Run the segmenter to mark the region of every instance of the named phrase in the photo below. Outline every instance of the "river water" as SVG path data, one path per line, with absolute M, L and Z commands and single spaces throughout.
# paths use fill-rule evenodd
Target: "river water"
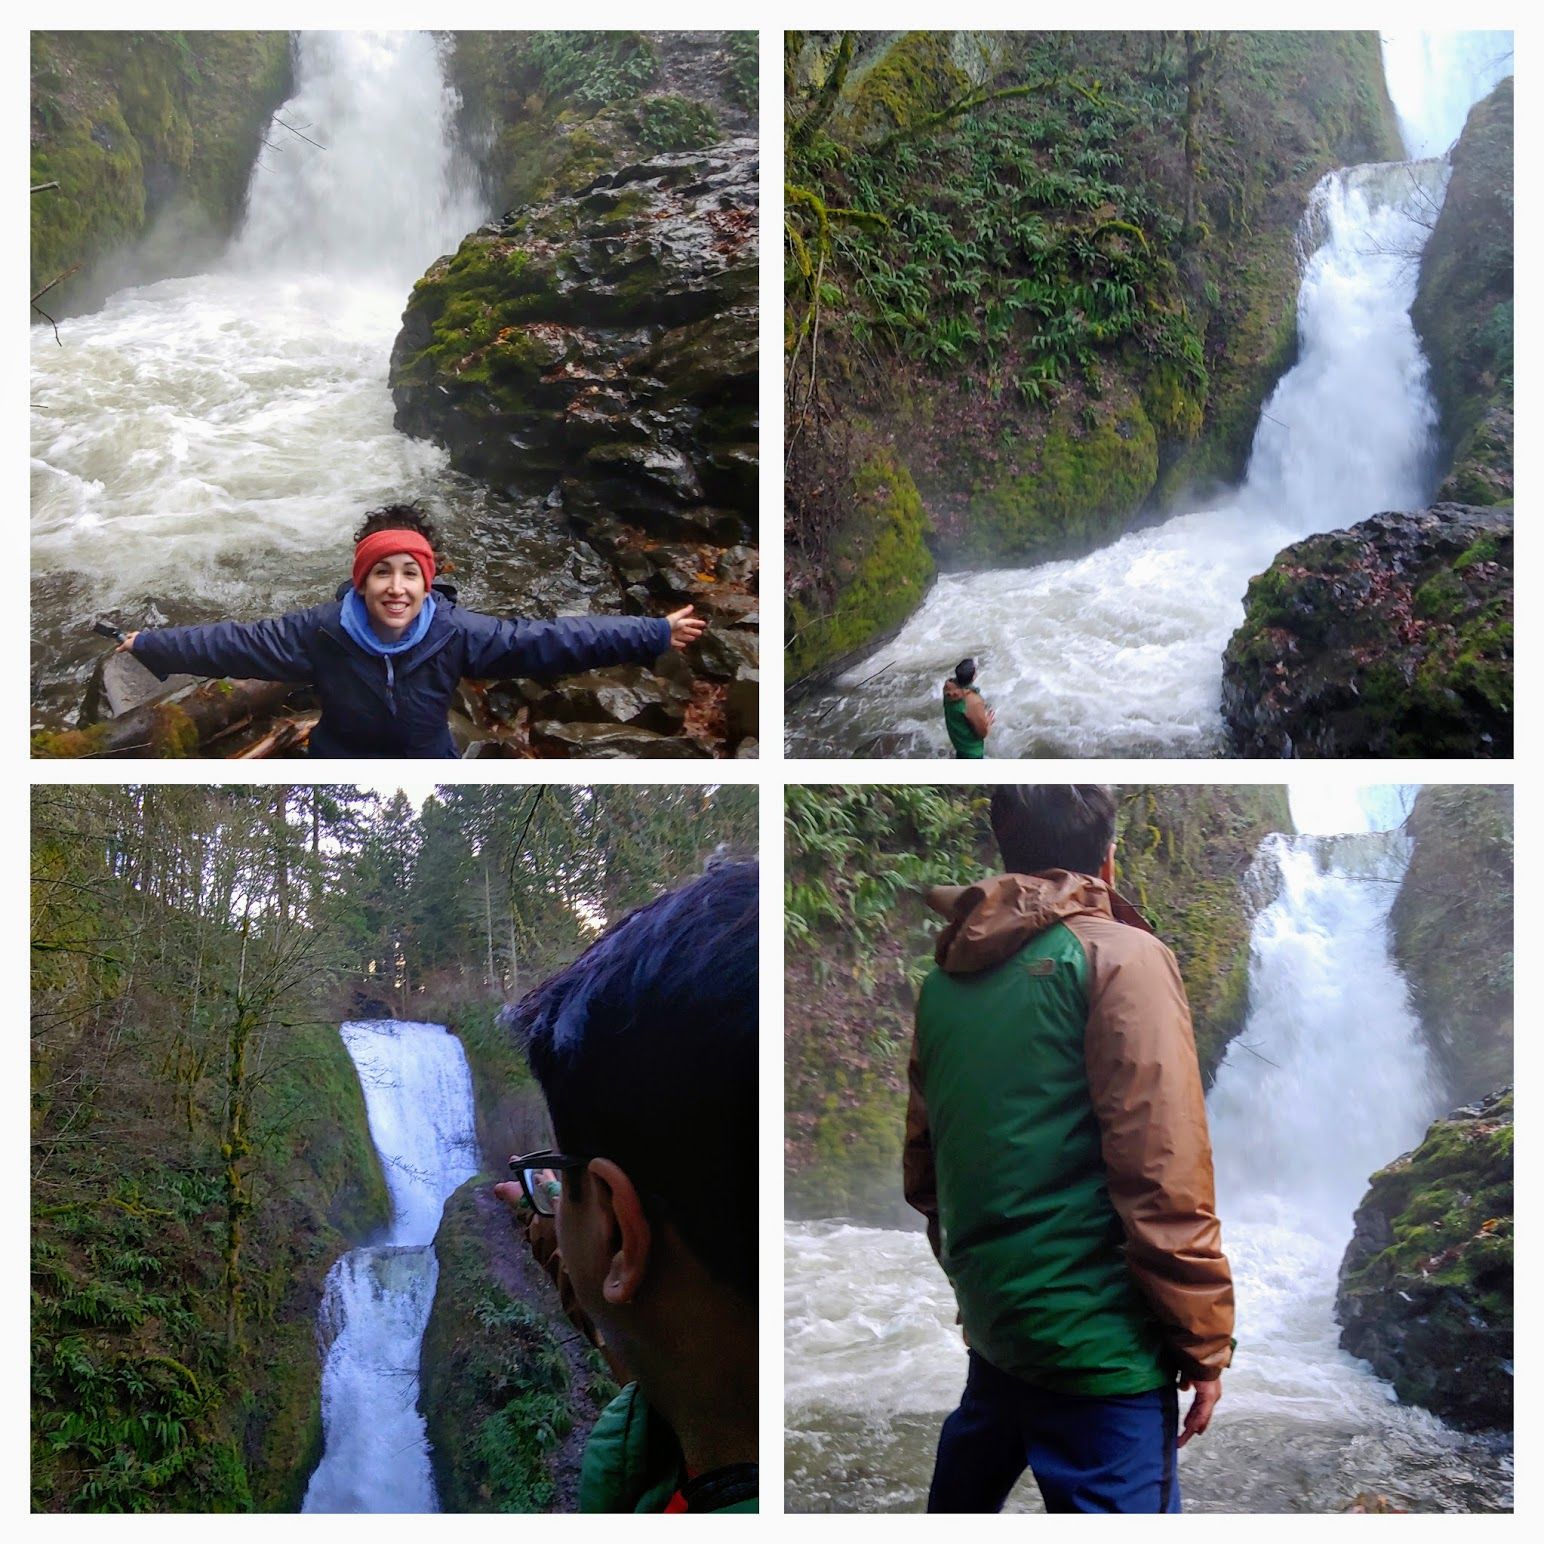
M 1298 357 L 1262 409 L 1243 485 L 1215 504 L 1131 533 L 1084 558 L 1027 567 L 943 575 L 895 639 L 789 712 L 787 746 L 790 755 L 862 754 L 881 742 L 903 756 L 949 755 L 939 703 L 940 683 L 962 656 L 978 658 L 981 690 L 999 714 L 989 747 L 996 757 L 1217 756 L 1225 753 L 1220 705 L 1222 651 L 1242 618 L 1247 583 L 1287 544 L 1388 510 L 1421 507 L 1435 486 L 1434 411 L 1422 351 L 1409 317 L 1423 249 L 1446 189 L 1447 163 L 1427 159 L 1340 169 L 1324 177 L 1313 191 L 1298 234 L 1304 271 L 1297 303 Z M 1444 149 L 1462 126 L 1462 113 L 1494 83 L 1500 36 L 1414 34 L 1393 51 L 1402 109 L 1421 122 L 1420 142 Z
M 460 1042 L 441 1025 L 392 1021 L 355 1021 L 340 1028 L 359 1075 L 373 1140 L 382 1163 L 392 1202 L 392 1223 L 383 1242 L 344 1254 L 329 1272 L 318 1320 L 324 1351 L 322 1390 L 324 1453 L 312 1477 L 301 1509 L 308 1512 L 421 1513 L 438 1511 L 423 1417 L 418 1410 L 420 1346 L 434 1300 L 438 1267 L 432 1243 L 446 1199 L 479 1168 L 471 1078 Z
M 440 513 L 444 550 L 462 559 L 463 600 L 547 614 L 590 609 L 572 571 L 573 543 L 536 501 L 506 502 L 449 470 L 443 449 L 396 432 L 386 379 L 389 356 L 409 290 L 426 268 L 489 216 L 470 161 L 454 137 L 457 97 L 446 82 L 442 44 L 426 33 L 298 33 L 295 95 L 277 113 L 251 178 L 244 222 L 229 250 L 208 272 L 119 290 L 98 311 L 61 322 L 62 348 L 43 324 L 31 332 L 33 695 L 35 726 L 72 723 L 84 681 L 105 646 L 88 628 L 101 615 L 123 627 L 262 616 L 328 599 L 348 571 L 352 532 L 365 508 L 419 498 Z
M 1256 917 L 1251 942 L 1250 1013 L 1219 1071 L 1208 1100 L 1224 1240 L 1236 1282 L 1238 1349 L 1212 1429 L 1181 1452 L 1181 1483 L 1188 1511 L 1335 1511 L 1367 1490 L 1419 1511 L 1494 1511 L 1511 1507 L 1510 1445 L 1452 1431 L 1429 1413 L 1395 1403 L 1391 1387 L 1340 1349 L 1332 1305 L 1336 1275 L 1369 1174 L 1418 1142 L 1431 1118 L 1446 1108 L 1388 944 L 1386 919 L 1408 856 L 1406 838 L 1387 827 L 1403 818 L 1409 790 L 1378 789 L 1294 799 L 1294 818 L 1317 834 L 1268 837 L 1256 861 L 1260 892 L 1273 896 Z M 958 1399 L 965 1365 L 950 1292 L 921 1235 L 832 1221 L 788 1225 L 785 1376 L 788 1506 L 796 1510 L 918 1510 L 925 1499 L 939 1424 Z M 1040 1510 L 1038 1494 L 1027 1477 L 1009 1502 L 1010 1510 Z

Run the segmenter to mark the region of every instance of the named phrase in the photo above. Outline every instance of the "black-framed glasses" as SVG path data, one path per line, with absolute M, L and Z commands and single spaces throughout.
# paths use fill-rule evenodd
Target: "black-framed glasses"
M 512 1158 L 509 1163 L 509 1169 L 517 1175 L 527 1200 L 537 1214 L 550 1217 L 555 1215 L 556 1203 L 563 1187 L 554 1174 L 584 1169 L 594 1157 L 562 1153 L 554 1150 L 542 1150 Z

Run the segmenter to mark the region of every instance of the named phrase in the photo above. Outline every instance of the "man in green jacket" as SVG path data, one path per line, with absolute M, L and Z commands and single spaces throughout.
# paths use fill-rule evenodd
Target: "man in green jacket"
M 943 685 L 943 699 L 946 730 L 957 759 L 984 759 L 986 739 L 995 723 L 995 713 L 985 703 L 974 683 L 978 666 L 972 657 L 959 662 L 952 677 L 946 679 Z
M 970 1359 L 965 1394 L 943 1428 L 929 1500 L 931 1511 L 998 1511 L 1027 1464 L 1051 1511 L 1178 1512 L 1177 1448 L 1206 1430 L 1232 1352 L 1233 1288 L 1221 1243 L 1203 1096 L 1185 992 L 1173 956 L 1113 888 L 1115 800 L 1106 786 L 1034 785 L 993 790 L 992 825 L 1007 872 L 972 886 L 935 890 L 928 901 L 948 919 L 918 1002 L 904 1162 L 906 1197 L 927 1219 L 929 1240 L 955 1291 Z M 1180 1434 L 1177 1390 L 1196 1390 Z
M 700 879 L 628 915 L 575 962 L 500 1016 L 520 1041 L 546 1100 L 557 1146 L 512 1160 L 520 1183 L 497 1186 L 501 1199 L 555 1214 L 558 1254 L 577 1303 L 600 1331 L 607 1353 L 635 1377 L 603 1412 L 586 1445 L 579 1486 L 580 1511 L 757 1512 L 758 925 L 756 864 L 714 861 Z M 555 1187 L 543 1171 L 563 1176 Z

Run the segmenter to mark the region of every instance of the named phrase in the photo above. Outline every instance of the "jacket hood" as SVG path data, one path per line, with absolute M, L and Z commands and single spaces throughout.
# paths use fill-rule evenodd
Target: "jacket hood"
M 1147 932 L 1153 931 L 1135 907 L 1097 877 L 1061 870 L 1050 870 L 1035 874 L 1002 874 L 969 886 L 937 886 L 926 892 L 927 905 L 948 919 L 935 944 L 935 958 L 941 969 L 952 975 L 973 974 L 1004 963 L 1040 933 L 1071 916 L 1092 914 L 1105 916 Z

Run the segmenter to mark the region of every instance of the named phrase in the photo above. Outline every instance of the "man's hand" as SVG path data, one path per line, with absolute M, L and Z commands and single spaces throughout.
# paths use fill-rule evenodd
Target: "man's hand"
M 137 630 L 127 634 L 117 646 L 114 652 L 132 652 L 134 642 L 137 637 Z
M 673 613 L 668 614 L 666 618 L 671 630 L 671 647 L 677 650 L 684 650 L 697 639 L 706 627 L 706 620 L 693 615 L 693 607 L 689 605 Z
M 1194 1380 L 1195 1396 L 1184 1420 L 1177 1446 L 1182 1447 L 1193 1437 L 1202 1434 L 1207 1430 L 1215 1407 L 1221 1397 L 1221 1375 L 1206 1381 Z M 1180 1390 L 1189 1390 L 1192 1386 L 1192 1379 L 1182 1377 L 1179 1383 Z

